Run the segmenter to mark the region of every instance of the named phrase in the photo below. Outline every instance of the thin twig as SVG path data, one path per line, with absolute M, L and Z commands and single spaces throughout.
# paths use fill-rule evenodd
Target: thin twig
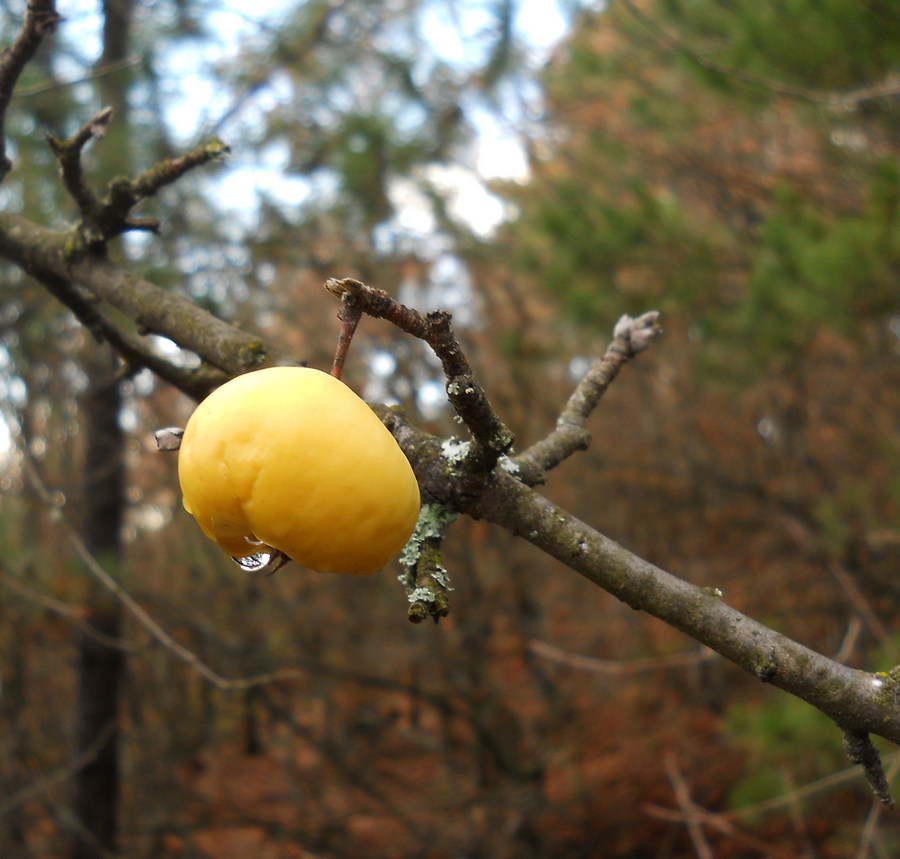
M 638 673 L 650 671 L 689 667 L 722 658 L 706 646 L 697 651 L 629 661 L 619 661 L 605 660 L 572 653 L 538 640 L 533 640 L 528 643 L 528 649 L 535 654 L 551 661 L 571 668 L 609 676 L 628 676 Z
M 65 618 L 81 632 L 104 646 L 128 652 L 134 652 L 138 649 L 135 645 L 120 638 L 108 635 L 84 620 L 88 610 L 83 606 L 75 605 L 61 601 L 30 587 L 22 582 L 19 577 L 3 570 L 4 562 L 0 561 L 0 582 L 23 598 L 38 605 L 52 613 Z
M 585 427 L 587 420 L 623 366 L 648 347 L 650 343 L 661 331 L 658 311 L 650 311 L 634 319 L 626 315 L 621 318 L 615 327 L 612 340 L 602 356 L 595 360 L 571 395 L 557 421 L 556 428 L 547 436 L 517 456 L 512 460 L 518 468 L 516 475 L 520 481 L 531 487 L 543 482 L 546 472 L 554 468 L 575 452 L 587 449 L 592 437 Z
M 868 733 L 849 730 L 844 732 L 843 745 L 850 761 L 861 766 L 868 782 L 874 793 L 886 808 L 893 808 L 894 804 L 890 789 L 889 783 L 884 771 L 880 756 Z
M 446 381 L 446 392 L 452 405 L 471 433 L 475 443 L 470 448 L 465 460 L 460 463 L 459 472 L 472 480 L 474 490 L 512 446 L 514 437 L 494 411 L 475 375 L 451 326 L 451 314 L 447 311 L 435 311 L 425 315 L 398 302 L 383 290 L 373 288 L 351 278 L 326 280 L 325 289 L 343 302 L 350 298 L 357 303 L 362 313 L 389 321 L 406 333 L 427 343 L 440 361 Z
M 730 839 L 744 845 L 767 859 L 796 859 L 796 852 L 783 851 L 739 829 L 727 820 L 727 814 L 715 814 L 691 801 L 688 812 L 661 807 L 653 804 L 645 804 L 644 810 L 648 816 L 669 822 L 686 824 L 690 820 L 696 821 Z
M 52 80 L 45 83 L 16 90 L 11 100 L 15 101 L 33 97 L 65 88 L 93 81 L 117 72 L 139 66 L 142 61 L 138 58 L 132 58 L 110 63 L 95 69 L 88 74 L 78 78 L 63 80 Z
M 863 830 L 855 859 L 867 859 L 872 842 L 875 836 L 880 818 L 884 811 L 884 806 L 882 802 L 873 800 L 872 805 Z M 887 772 L 887 780 L 889 784 L 900 769 L 900 757 L 895 755 Z
M 156 641 L 191 667 L 218 689 L 232 691 L 306 676 L 306 672 L 296 669 L 283 669 L 263 674 L 232 680 L 227 679 L 212 669 L 194 653 L 179 643 L 152 619 L 149 615 L 105 569 L 92 554 L 64 512 L 61 504 L 47 488 L 30 457 L 26 456 L 24 462 L 30 481 L 44 504 L 50 508 L 73 548 L 89 573 L 118 599 L 139 623 Z
M 860 768 L 854 765 L 845 769 L 816 780 L 782 795 L 768 799 L 722 813 L 722 816 L 728 819 L 737 819 L 756 816 L 765 813 L 779 810 L 792 803 L 857 780 L 860 775 Z M 891 772 L 895 771 L 895 767 L 900 764 L 900 752 L 896 752 L 886 757 L 886 761 L 891 765 Z
M 102 139 L 112 115 L 112 107 L 106 107 L 99 111 L 71 137 L 65 140 L 60 140 L 51 134 L 47 134 L 47 142 L 59 162 L 61 175 L 63 185 L 76 203 L 84 222 L 90 224 L 99 219 L 101 212 L 101 204 L 97 195 L 87 182 L 82 169 L 81 156 L 85 146 L 93 139 Z
M 154 195 L 162 188 L 175 182 L 189 171 L 210 162 L 224 159 L 230 152 L 229 147 L 216 137 L 173 159 L 165 159 L 131 179 L 120 176 L 112 178 L 102 201 L 86 181 L 81 164 L 82 151 L 89 141 L 102 138 L 112 115 L 112 108 L 106 107 L 97 113 L 70 138 L 61 141 L 51 134 L 46 137 L 60 165 L 63 184 L 77 204 L 81 215 L 79 230 L 82 239 L 88 248 L 99 249 L 108 241 L 130 230 L 159 232 L 159 224 L 156 219 L 131 217 L 131 211 L 143 200 Z
M 827 564 L 829 570 L 862 617 L 888 658 L 895 664 L 900 662 L 900 651 L 894 643 L 894 640 L 880 619 L 869 601 L 865 596 L 852 577 L 836 559 L 829 558 Z
M 68 780 L 89 764 L 98 756 L 117 729 L 116 722 L 109 722 L 99 732 L 89 746 L 63 766 L 21 789 L 0 804 L 0 816 L 8 813 L 35 796 L 44 793 Z
M 691 798 L 689 788 L 685 779 L 678 766 L 673 754 L 667 753 L 664 759 L 664 765 L 677 802 L 681 811 L 683 821 L 686 825 L 698 859 L 713 859 L 713 852 L 704 834 L 700 821 L 700 816 L 696 813 L 694 804 Z
M 850 618 L 847 629 L 840 647 L 833 657 L 835 661 L 844 663 L 848 662 L 857 644 L 863 626 L 862 621 L 856 616 Z

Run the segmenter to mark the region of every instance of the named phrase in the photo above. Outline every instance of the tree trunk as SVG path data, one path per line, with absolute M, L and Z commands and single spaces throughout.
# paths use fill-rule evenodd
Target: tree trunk
M 76 775 L 74 809 L 82 828 L 75 833 L 73 859 L 96 857 L 100 851 L 113 852 L 115 845 L 119 799 L 119 699 L 125 668 L 123 652 L 82 634 L 79 645 L 78 717 L 76 740 L 79 754 L 88 756 L 88 762 Z M 112 573 L 119 569 L 121 552 L 120 537 L 125 504 L 125 439 L 119 423 L 121 393 L 116 375 L 119 364 L 105 346 L 97 357 L 88 360 L 91 385 L 82 407 L 85 431 L 84 500 L 83 536 L 89 549 Z M 99 78 L 102 103 L 113 107 L 116 132 L 106 140 L 102 166 L 94 178 L 97 183 L 110 180 L 114 174 L 129 173 L 127 96 L 128 76 L 120 73 Z M 131 36 L 133 0 L 104 0 L 103 52 L 97 64 L 100 68 L 126 60 Z M 119 638 L 122 621 L 121 606 L 113 595 L 94 589 L 88 623 L 107 635 Z
M 76 775 L 74 809 L 81 826 L 75 833 L 73 857 L 80 859 L 97 856 L 100 848 L 109 851 L 114 849 L 119 788 L 118 717 L 120 688 L 125 665 L 122 651 L 81 633 L 79 645 L 78 717 L 76 740 L 79 754 L 89 758 Z M 110 570 L 115 570 L 120 554 L 120 537 L 124 503 L 124 439 L 119 423 L 121 399 L 114 361 L 105 349 L 91 370 L 92 383 L 82 405 L 86 444 L 84 469 L 83 536 L 91 552 Z M 119 637 L 121 624 L 121 607 L 113 595 L 95 589 L 91 596 L 88 623 L 108 636 Z

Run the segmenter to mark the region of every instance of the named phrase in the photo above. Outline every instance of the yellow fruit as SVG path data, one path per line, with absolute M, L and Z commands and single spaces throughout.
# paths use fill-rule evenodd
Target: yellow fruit
M 202 401 L 188 421 L 180 447 L 178 469 L 185 509 L 192 514 L 205 534 L 236 559 L 251 556 L 270 547 L 281 551 L 303 566 L 325 572 L 368 574 L 376 572 L 400 551 L 412 533 L 421 503 L 414 473 L 398 444 L 372 410 L 343 383 L 318 369 L 276 366 L 232 378 Z

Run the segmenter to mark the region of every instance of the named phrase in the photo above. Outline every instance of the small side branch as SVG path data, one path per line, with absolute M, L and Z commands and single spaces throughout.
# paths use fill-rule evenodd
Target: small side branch
M 143 200 L 156 194 L 162 187 L 174 183 L 190 170 L 226 156 L 230 150 L 218 137 L 174 159 L 168 159 L 141 173 L 133 180 L 122 176 L 112 179 L 102 200 L 87 181 L 82 168 L 81 158 L 84 148 L 91 140 L 102 140 L 112 116 L 112 108 L 106 107 L 93 116 L 76 134 L 65 140 L 60 140 L 52 135 L 47 136 L 48 143 L 59 161 L 63 184 L 78 206 L 81 217 L 79 233 L 86 248 L 93 250 L 102 249 L 108 241 L 128 231 L 137 230 L 159 233 L 159 224 L 156 219 L 132 217 L 131 212 Z
M 894 804 L 887 778 L 884 771 L 879 753 L 873 744 L 870 735 L 863 732 L 845 731 L 843 739 L 843 744 L 848 757 L 852 763 L 861 765 L 869 785 L 884 807 L 892 809 Z
M 29 0 L 26 6 L 24 21 L 21 30 L 12 45 L 0 52 L 0 183 L 5 177 L 13 166 L 6 153 L 5 118 L 7 109 L 12 98 L 15 85 L 28 62 L 33 58 L 46 35 L 51 34 L 62 19 L 56 11 L 54 0 Z
M 577 451 L 588 449 L 592 437 L 585 427 L 588 418 L 624 365 L 649 346 L 651 342 L 662 330 L 658 323 L 659 315 L 658 311 L 648 311 L 635 319 L 627 315 L 622 316 L 615 326 L 612 340 L 602 357 L 596 360 L 571 395 L 557 422 L 556 428 L 546 437 L 513 459 L 518 468 L 517 475 L 525 485 L 533 486 L 543 482 L 547 473 Z
M 452 405 L 471 433 L 475 441 L 470 450 L 468 461 L 460 470 L 465 471 L 477 481 L 483 479 L 512 447 L 514 437 L 494 411 L 475 375 L 451 326 L 451 314 L 447 311 L 436 311 L 424 315 L 399 303 L 383 290 L 373 288 L 351 278 L 327 280 L 324 287 L 344 304 L 351 302 L 364 314 L 389 321 L 406 333 L 426 342 L 441 362 L 446 381 L 446 391 Z

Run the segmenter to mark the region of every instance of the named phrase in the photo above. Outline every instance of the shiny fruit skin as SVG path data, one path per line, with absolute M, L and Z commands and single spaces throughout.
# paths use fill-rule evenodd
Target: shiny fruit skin
M 419 490 L 411 467 L 394 439 L 372 410 L 342 382 L 317 369 L 275 366 L 230 379 L 201 402 L 188 421 L 181 444 L 178 467 L 184 506 L 195 518 L 202 531 L 234 558 L 248 557 L 268 548 L 278 549 L 302 565 L 323 572 L 373 574 L 400 552 L 412 532 L 420 508 Z

